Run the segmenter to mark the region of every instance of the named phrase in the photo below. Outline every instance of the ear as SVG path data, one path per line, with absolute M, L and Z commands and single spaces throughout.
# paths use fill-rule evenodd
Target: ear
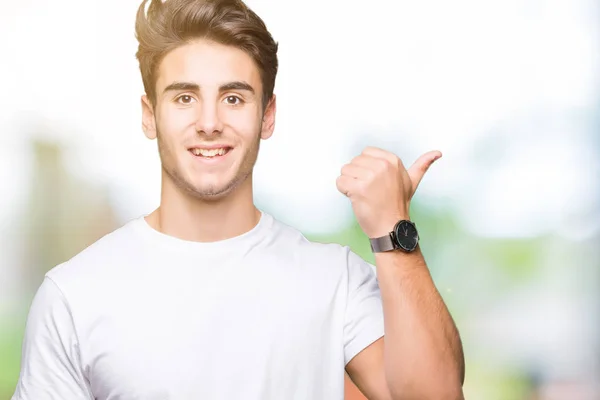
M 276 97 L 274 93 L 267 105 L 264 113 L 263 120 L 261 135 L 261 139 L 265 140 L 271 137 L 273 133 L 275 126 L 276 104 Z
M 142 113 L 142 127 L 146 137 L 152 140 L 157 138 L 156 130 L 156 126 L 154 113 L 154 109 L 146 94 L 141 97 Z

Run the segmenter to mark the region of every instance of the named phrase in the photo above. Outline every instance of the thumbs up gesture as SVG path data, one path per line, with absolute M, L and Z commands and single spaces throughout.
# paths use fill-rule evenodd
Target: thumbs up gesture
M 361 154 L 342 167 L 341 174 L 337 179 L 336 184 L 338 190 L 350 199 L 357 221 L 366 235 L 371 238 L 383 236 L 389 233 L 400 219 L 410 219 L 409 214 L 410 202 L 416 190 L 424 175 L 435 160 L 439 159 L 443 155 L 438 151 L 430 151 L 419 157 L 411 167 L 407 170 L 400 159 L 393 153 L 374 147 L 366 147 Z

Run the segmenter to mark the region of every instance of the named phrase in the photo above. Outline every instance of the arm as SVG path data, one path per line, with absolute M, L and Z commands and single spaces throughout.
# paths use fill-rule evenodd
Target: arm
M 93 400 L 93 396 L 85 378 L 80 364 L 79 351 L 79 345 L 75 331 L 69 307 L 62 293 L 50 278 L 45 278 L 33 300 L 28 316 L 23 344 L 20 375 L 12 400 L 33 400 L 37 399 L 60 400 L 68 399 L 79 400 Z
M 346 366 L 349 375 L 370 399 L 433 399 L 456 400 L 463 399 L 464 359 L 459 335 L 450 315 L 432 280 L 419 248 L 410 254 L 399 251 L 376 254 L 376 266 L 383 307 L 385 336 L 363 350 Z M 399 219 L 408 219 L 411 199 L 424 174 L 432 163 L 442 155 L 438 152 L 431 152 L 420 157 L 408 171 L 396 156 L 381 149 L 368 148 L 349 164 L 345 165 L 337 182 L 338 190 L 350 198 L 358 222 L 367 236 L 372 238 L 386 235 Z
M 349 374 L 363 392 L 373 399 L 437 399 L 456 400 L 463 399 L 462 386 L 464 379 L 464 359 L 459 334 L 445 305 L 434 285 L 421 253 L 418 248 L 414 253 L 409 254 L 398 252 L 376 254 L 376 263 L 384 313 L 385 339 L 381 339 L 357 355 L 348 365 Z

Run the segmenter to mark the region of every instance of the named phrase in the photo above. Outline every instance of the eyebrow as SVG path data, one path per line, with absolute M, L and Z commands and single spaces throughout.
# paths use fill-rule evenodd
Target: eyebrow
M 199 92 L 201 87 L 198 84 L 189 82 L 174 82 L 167 86 L 163 91 L 164 94 L 170 91 L 190 91 Z M 247 91 L 253 94 L 255 93 L 254 88 L 249 84 L 245 82 L 241 81 L 234 81 L 223 84 L 219 87 L 219 91 L 222 92 L 233 90 L 240 90 Z

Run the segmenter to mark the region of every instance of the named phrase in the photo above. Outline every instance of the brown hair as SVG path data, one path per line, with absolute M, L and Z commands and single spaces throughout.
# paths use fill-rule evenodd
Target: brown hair
M 156 102 L 156 84 L 158 68 L 164 57 L 171 51 L 194 40 L 202 38 L 238 48 L 246 52 L 255 62 L 259 70 L 263 87 L 263 109 L 272 98 L 278 66 L 277 52 L 278 47 L 261 18 L 245 5 L 242 0 L 143 0 L 138 10 L 135 24 L 136 38 L 139 44 L 136 56 L 139 62 L 144 88 L 152 104 Z M 147 11 L 145 6 L 150 1 Z

